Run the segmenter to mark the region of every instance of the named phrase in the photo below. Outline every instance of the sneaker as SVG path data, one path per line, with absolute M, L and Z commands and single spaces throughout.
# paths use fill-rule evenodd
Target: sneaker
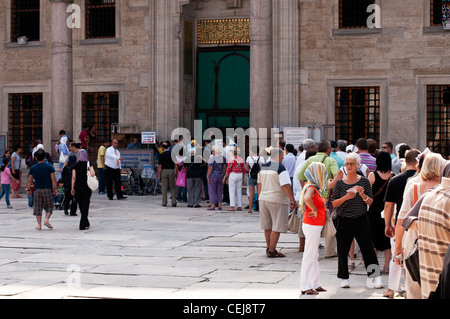
M 8 204 L 7 209 L 13 209 L 13 208 L 10 204 L 9 206 Z
M 350 284 L 348 279 L 342 279 L 341 282 L 340 287 L 343 288 L 350 288 Z
M 383 288 L 383 281 L 381 276 L 379 276 L 375 278 L 374 287 L 374 288 L 378 289 Z

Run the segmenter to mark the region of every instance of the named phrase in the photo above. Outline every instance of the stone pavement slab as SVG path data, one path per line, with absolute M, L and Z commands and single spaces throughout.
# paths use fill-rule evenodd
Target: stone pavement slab
M 79 217 L 64 216 L 63 211 L 55 210 L 51 219 L 54 229 L 35 230 L 36 221 L 25 199 L 12 199 L 13 210 L 4 209 L 4 202 L 0 202 L 0 216 L 2 223 L 0 238 L 0 298 L 11 299 L 80 299 L 89 298 L 158 299 L 298 299 L 300 295 L 299 285 L 302 253 L 298 252 L 298 236 L 292 233 L 282 234 L 278 246 L 287 258 L 266 258 L 263 232 L 259 228 L 259 213 L 217 211 L 206 211 L 207 203 L 202 201 L 202 208 L 187 208 L 184 203 L 175 208 L 162 208 L 160 196 L 131 196 L 122 201 L 110 201 L 104 196 L 93 194 L 89 217 L 92 227 L 86 231 L 78 230 Z M 336 278 L 337 258 L 323 258 L 324 249 L 320 250 L 321 285 L 329 290 L 316 296 L 302 296 L 301 299 L 383 299 L 382 293 L 385 289 L 375 289 L 368 287 L 362 259 L 357 259 L 357 267 L 351 274 L 351 289 L 338 288 L 340 281 Z M 383 264 L 383 256 L 379 255 L 379 263 Z M 383 276 L 385 286 L 389 276 Z

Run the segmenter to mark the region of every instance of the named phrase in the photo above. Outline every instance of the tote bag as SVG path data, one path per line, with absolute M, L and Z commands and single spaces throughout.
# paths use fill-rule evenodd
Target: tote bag
M 97 177 L 94 175 L 93 177 L 90 173 L 90 164 L 88 161 L 87 178 L 87 182 L 88 186 L 92 191 L 96 191 L 98 188 L 99 183 Z
M 178 173 L 176 183 L 177 186 L 182 187 L 186 187 L 186 174 L 187 170 L 184 166 Z

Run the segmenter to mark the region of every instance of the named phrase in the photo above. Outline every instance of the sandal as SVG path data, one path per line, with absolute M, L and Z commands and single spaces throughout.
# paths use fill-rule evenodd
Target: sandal
M 327 292 L 327 290 L 320 286 L 319 287 L 315 289 L 315 291 L 320 292 Z
M 301 291 L 302 295 L 316 295 L 320 294 L 318 292 L 313 290 L 314 289 L 309 289 L 311 290 Z
M 285 257 L 285 255 L 281 253 L 276 250 L 274 252 L 268 251 L 267 252 L 267 257 L 272 258 L 281 257 Z
M 49 228 L 52 229 L 53 229 L 53 226 L 48 222 L 44 222 L 44 225 Z

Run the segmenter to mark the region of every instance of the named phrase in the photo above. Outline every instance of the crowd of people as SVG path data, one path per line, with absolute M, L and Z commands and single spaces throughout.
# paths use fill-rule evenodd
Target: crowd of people
M 200 208 L 202 200 L 207 202 L 207 211 L 222 210 L 227 203 L 229 212 L 247 210 L 248 214 L 259 211 L 261 229 L 264 233 L 267 258 L 286 257 L 276 248 L 281 234 L 288 232 L 289 218 L 298 218 L 299 251 L 303 252 L 300 285 L 302 294 L 317 294 L 327 290 L 320 285 L 320 267 L 319 256 L 320 238 L 325 238 L 325 258 L 337 257 L 337 276 L 341 281 L 341 288 L 350 288 L 350 272 L 355 266 L 354 260 L 357 250 L 361 252 L 367 275 L 376 289 L 385 287 L 381 275 L 388 275 L 389 280 L 383 296 L 391 298 L 397 293 L 404 293 L 407 299 L 439 297 L 448 293 L 448 280 L 443 267 L 450 242 L 450 163 L 440 155 L 426 150 L 422 152 L 403 143 L 397 145 L 395 152 L 391 141 L 384 142 L 379 150 L 375 141 L 361 138 L 350 146 L 345 140 L 316 142 L 309 138 L 297 149 L 281 140 L 275 147 L 262 148 L 251 146 L 248 157 L 244 157 L 245 151 L 238 148 L 236 136 L 218 142 L 213 138 L 200 146 L 194 139 L 187 144 L 181 140 L 160 142 L 156 175 L 162 186 L 162 206 L 167 207 L 169 203 L 174 207 L 185 202 L 189 208 Z M 82 144 L 72 140 L 61 130 L 61 137 L 54 149 L 59 153 L 59 172 L 55 171 L 51 157 L 38 139 L 27 163 L 29 172 L 26 188 L 30 206 L 37 219 L 37 230 L 44 226 L 51 228 L 50 219 L 55 200 L 62 192 L 64 200 L 61 204 L 66 215 L 75 215 L 78 208 L 81 214 L 79 230 L 89 229 L 89 207 L 92 190 L 88 185 L 86 172 L 95 175 Z M 118 149 L 119 141 L 106 141 L 98 150 L 97 167 L 99 182 L 98 192 L 113 200 L 115 195 L 119 201 L 127 198 L 122 194 L 120 173 L 122 158 Z M 10 188 L 14 197 L 19 197 L 21 164 L 21 147 L 15 145 L 14 153 L 2 158 L 1 173 L 2 190 L 0 199 L 5 196 L 7 207 L 12 208 L 9 201 Z M 420 267 L 417 274 L 405 266 L 405 262 L 416 247 L 422 262 L 427 262 L 427 267 Z M 243 186 L 247 188 L 248 206 L 243 208 Z M 384 255 L 384 264 L 379 266 L 378 251 Z M 136 138 L 129 147 L 133 149 L 141 146 Z M 402 273 L 406 284 L 401 284 Z M 42 223 L 44 209 L 46 213 Z

